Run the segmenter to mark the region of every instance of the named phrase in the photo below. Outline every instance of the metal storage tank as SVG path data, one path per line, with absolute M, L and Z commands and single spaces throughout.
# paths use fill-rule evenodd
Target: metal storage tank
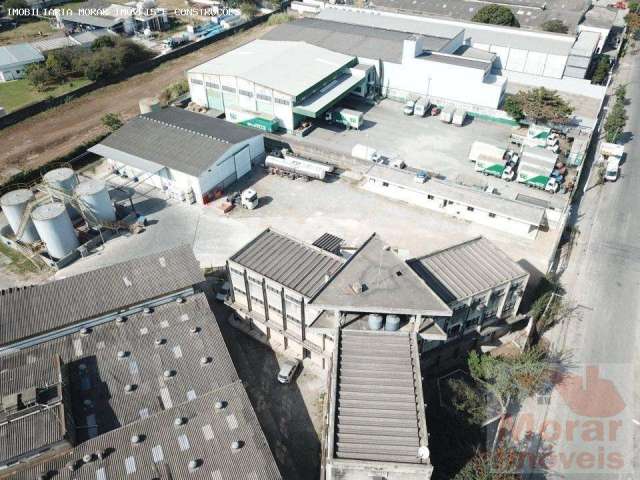
M 51 170 L 44 175 L 43 178 L 45 182 L 55 188 L 65 190 L 70 193 L 78 183 L 77 178 L 73 169 L 66 167 Z
M 379 314 L 369 314 L 368 319 L 368 325 L 370 330 L 378 330 L 382 329 L 383 323 L 383 316 Z
M 107 190 L 106 184 L 99 180 L 92 179 L 81 182 L 77 185 L 75 189 L 76 194 L 84 204 L 93 214 L 98 220 L 115 221 L 116 217 L 115 211 Z
M 390 314 L 391 315 L 386 315 L 385 326 L 385 331 L 395 331 L 399 330 L 401 321 L 399 316 Z
M 34 193 L 27 189 L 18 189 L 7 193 L 0 198 L 0 204 L 3 210 L 11 228 L 15 234 L 18 230 L 21 222 L 22 217 L 27 207 L 27 204 L 35 198 Z M 37 242 L 40 238 L 30 217 L 22 234 L 18 240 L 28 243 Z
M 38 233 L 45 244 L 48 252 L 50 256 L 56 259 L 62 258 L 78 247 L 79 243 L 72 223 L 63 203 L 50 203 L 38 206 L 32 213 L 32 219 Z
M 160 110 L 161 108 L 160 100 L 156 97 L 146 97 L 139 100 L 139 106 L 141 114 L 145 114 Z

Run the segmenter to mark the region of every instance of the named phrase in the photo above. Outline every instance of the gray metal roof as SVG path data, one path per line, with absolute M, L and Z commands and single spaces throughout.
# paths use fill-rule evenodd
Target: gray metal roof
M 450 315 L 451 311 L 443 301 L 390 249 L 379 236 L 373 234 L 360 248 L 310 303 L 322 309 L 356 312 L 365 312 L 434 315 Z
M 457 21 L 452 19 L 416 16 L 410 17 L 399 17 L 372 10 L 366 11 L 349 11 L 338 8 L 326 8 L 317 16 L 321 19 L 356 25 L 362 25 L 425 35 L 438 35 L 451 38 L 464 29 L 464 38 L 475 44 L 482 44 L 500 46 L 559 55 L 566 55 L 571 48 L 575 36 L 534 31 L 516 28 Z
M 342 258 L 279 233 L 268 228 L 229 259 L 307 297 L 313 297 L 322 287 L 325 283 L 325 277 L 334 275 L 344 262 Z
M 618 13 L 618 9 L 596 6 L 593 7 L 585 13 L 584 20 L 582 24 L 584 26 L 605 29 L 611 29 L 615 23 Z
M 167 107 L 158 111 L 138 116 L 128 122 L 97 145 L 89 149 L 91 152 L 128 163 L 130 157 L 136 158 L 195 176 L 199 176 L 210 167 L 234 145 L 260 135 L 256 130 L 239 126 L 221 119 L 172 107 Z
M 346 24 L 341 22 L 329 21 L 313 18 L 305 18 L 281 25 L 264 35 L 263 38 L 269 40 L 295 40 L 302 41 L 348 55 L 372 59 L 381 59 L 385 61 L 397 63 L 401 63 L 403 43 L 411 34 L 388 29 Z M 424 50 L 438 51 L 449 42 L 449 38 L 430 35 L 425 35 L 422 40 Z
M 88 25 L 100 28 L 111 28 L 123 22 L 122 18 L 117 18 L 106 16 L 83 15 L 79 14 L 73 13 L 71 14 L 61 16 L 62 21 L 84 25 Z
M 511 281 L 529 276 L 527 272 L 490 241 L 482 237 L 479 237 L 407 262 L 441 298 L 449 304 L 489 290 Z
M 113 321 L 93 327 L 89 334 L 74 333 L 6 356 L 2 359 L 3 369 L 28 368 L 34 360 L 50 358 L 54 354 L 59 354 L 66 365 L 69 384 L 65 386 L 73 401 L 73 415 L 76 425 L 88 425 L 88 415 L 94 415 L 95 429 L 84 428 L 78 430 L 78 440 L 83 441 L 157 413 L 205 394 L 213 389 L 235 382 L 238 377 L 217 324 L 210 310 L 204 293 L 185 297 L 184 303 L 171 302 L 158 307 L 150 314 L 139 313 L 131 316 L 123 323 Z M 125 391 L 126 384 L 135 385 L 132 392 Z M 167 379 L 163 373 L 169 369 L 174 375 Z M 210 363 L 201 364 L 202 357 L 210 358 Z M 84 400 L 91 400 L 91 409 L 84 405 Z M 118 352 L 124 352 L 125 356 L 121 359 Z M 155 340 L 163 341 L 159 346 Z
M 0 68 L 6 69 L 45 60 L 42 53 L 28 43 L 23 43 L 14 45 L 0 46 Z
M 336 413 L 333 437 L 335 443 L 334 456 L 340 459 L 362 460 L 401 463 L 429 463 L 427 459 L 419 458 L 419 448 L 427 446 L 426 422 L 421 390 L 422 385 L 415 333 L 358 331 L 343 329 L 340 333 L 336 368 L 338 369 L 334 400 Z
M 101 480 L 170 478 L 174 480 L 210 479 L 217 480 L 237 479 L 260 480 L 277 480 L 281 477 L 252 406 L 240 381 L 213 390 L 202 396 L 115 430 L 77 446 L 73 451 L 56 459 L 16 473 L 12 478 L 30 480 L 45 472 L 55 472 L 55 479 Z M 81 459 L 86 454 L 92 455 L 92 461 L 84 464 Z M 188 463 L 193 460 L 198 461 L 197 469 L 191 470 Z M 173 422 L 179 417 L 184 419 L 184 424 L 177 426 Z M 135 445 L 130 439 L 137 435 L 141 441 Z M 231 444 L 236 441 L 240 442 L 240 448 L 234 450 Z M 76 470 L 72 471 L 67 467 L 71 462 L 76 464 Z M 98 459 L 95 452 L 104 452 L 104 459 Z M 216 408 L 217 401 L 223 402 L 224 408 Z
M 239 77 L 290 95 L 295 98 L 325 80 L 336 72 L 355 63 L 353 57 L 334 52 L 327 47 L 314 46 L 313 42 L 306 43 L 293 41 L 274 42 L 261 39 L 253 41 L 191 69 L 189 73 L 198 73 Z
M 166 251 L 41 285 L 0 291 L 0 346 L 5 346 L 20 340 L 56 330 L 108 313 L 118 311 L 150 299 L 193 286 L 204 279 L 190 246 L 184 245 Z
M 436 53 L 427 52 L 415 57 L 424 61 L 430 61 L 438 63 L 442 63 L 451 65 L 477 69 L 485 71 L 489 70 L 491 66 L 491 61 L 472 58 L 461 56 L 440 54 Z
M 329 233 L 325 233 L 322 235 L 312 243 L 312 245 L 327 251 L 331 253 L 337 254 L 340 247 L 345 241 L 341 238 L 336 236 Z

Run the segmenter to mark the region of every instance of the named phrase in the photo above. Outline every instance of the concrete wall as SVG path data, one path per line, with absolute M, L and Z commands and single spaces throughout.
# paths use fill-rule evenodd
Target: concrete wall
M 352 461 L 333 459 L 328 462 L 326 469 L 326 480 L 371 480 L 377 478 L 382 478 L 386 480 L 426 480 L 430 479 L 434 468 L 430 465 L 412 464 L 396 464 L 380 462 Z

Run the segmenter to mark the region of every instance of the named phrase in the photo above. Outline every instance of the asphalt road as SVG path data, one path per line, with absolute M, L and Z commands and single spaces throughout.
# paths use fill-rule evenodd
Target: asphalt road
M 640 332 L 637 326 L 640 319 L 640 218 L 637 209 L 640 191 L 640 137 L 632 135 L 640 122 L 640 58 L 637 54 L 623 58 L 617 77 L 618 83 L 627 83 L 628 113 L 627 131 L 624 136 L 626 159 L 622 165 L 621 176 L 617 182 L 588 188 L 573 218 L 579 233 L 566 269 L 560 279 L 566 291 L 565 299 L 572 311 L 568 318 L 552 332 L 555 348 L 564 352 L 566 365 L 575 382 L 567 388 L 555 388 L 548 406 L 528 402 L 519 417 L 534 414 L 538 426 L 530 431 L 542 437 L 540 452 L 551 452 L 553 461 L 543 464 L 544 479 L 637 479 L 640 471 L 634 467 L 634 437 L 640 438 L 640 401 L 640 356 L 637 348 Z M 554 428 L 540 429 L 540 423 L 545 421 Z M 571 427 L 568 422 L 578 422 Z

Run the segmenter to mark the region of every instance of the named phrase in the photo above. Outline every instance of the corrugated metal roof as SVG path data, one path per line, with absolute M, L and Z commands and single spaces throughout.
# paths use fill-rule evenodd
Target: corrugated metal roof
M 310 303 L 320 308 L 331 310 L 406 314 L 439 315 L 450 315 L 450 309 L 406 264 L 374 233 Z
M 204 280 L 197 261 L 194 256 L 190 246 L 184 245 L 169 250 L 38 286 L 0 291 L 0 347 L 20 340 L 75 324 L 85 320 L 115 311 L 192 286 Z
M 40 51 L 39 51 L 28 43 L 21 43 L 23 44 L 18 44 L 3 46 L 0 47 L 0 68 L 9 69 L 13 67 L 45 60 L 44 58 Z
M 353 57 L 347 56 L 315 45 L 311 42 L 282 41 L 276 42 L 265 40 L 256 40 L 215 58 L 190 70 L 189 73 L 199 73 L 215 75 L 223 75 L 239 77 L 290 95 L 296 97 L 302 94 L 336 72 L 355 62 Z
M 229 385 L 214 390 L 190 402 L 182 404 L 110 432 L 80 445 L 71 452 L 55 460 L 18 472 L 13 478 L 31 480 L 41 473 L 56 472 L 56 479 L 99 480 L 170 478 L 174 480 L 210 479 L 246 479 L 277 480 L 281 477 L 251 404 L 239 380 Z M 92 455 L 92 462 L 82 463 L 82 457 L 87 454 Z M 188 463 L 196 459 L 197 469 L 191 470 Z M 181 425 L 175 425 L 174 420 L 179 417 L 186 421 Z M 65 466 L 72 462 L 77 465 L 73 472 Z M 236 441 L 240 442 L 240 448 L 234 450 L 231 444 Z M 141 441 L 133 444 L 131 438 L 137 435 Z M 223 402 L 224 408 L 216 409 L 217 401 Z M 95 452 L 104 452 L 103 459 L 98 459 Z M 237 421 L 233 424 L 227 420 L 232 415 Z
M 141 409 L 148 415 L 153 415 L 163 410 L 188 401 L 189 391 L 199 397 L 214 389 L 236 381 L 238 377 L 217 324 L 210 311 L 204 293 L 185 298 L 185 303 L 169 303 L 156 308 L 152 314 L 134 314 L 123 323 L 111 322 L 94 327 L 88 335 L 76 333 L 29 348 L 3 358 L 3 369 L 27 367 L 35 360 L 49 357 L 58 352 L 66 365 L 70 382 L 67 388 L 73 400 L 73 412 L 76 425 L 86 425 L 89 413 L 95 415 L 96 426 L 93 432 L 86 428 L 78 430 L 78 440 L 82 441 L 141 419 Z M 132 392 L 124 391 L 127 384 L 135 386 Z M 173 375 L 167 379 L 164 375 L 164 371 L 172 371 Z M 206 364 L 200 363 L 204 356 L 212 360 Z M 88 409 L 84 403 L 88 399 L 92 406 Z M 124 357 L 120 359 L 119 352 L 124 352 Z
M 341 238 L 336 236 L 329 233 L 325 233 L 318 238 L 318 239 L 314 241 L 312 245 L 322 249 L 331 253 L 337 254 L 340 247 L 345 241 Z
M 257 131 L 206 115 L 190 112 L 174 107 L 167 107 L 158 111 L 136 117 L 89 150 L 98 154 L 104 154 L 103 146 L 128 156 L 138 157 L 148 162 L 152 162 L 194 176 L 199 176 L 208 169 L 226 152 L 234 145 L 260 135 Z
M 289 237 L 267 229 L 229 259 L 239 264 L 308 297 L 313 297 L 323 286 L 327 275 L 332 276 L 339 268 L 343 264 L 344 260 L 319 248 L 313 247 Z
M 497 287 L 507 282 L 528 276 L 527 272 L 491 242 L 483 237 L 480 237 L 407 262 L 442 299 L 448 303 L 461 300 Z
M 420 459 L 419 448 L 427 446 L 427 434 L 421 390 L 421 377 L 417 351 L 414 347 L 415 337 L 414 333 L 357 331 L 343 329 L 340 333 L 338 358 L 336 367 L 338 371 L 335 392 L 336 415 L 333 436 L 335 442 L 334 457 L 341 459 L 363 460 L 401 463 L 429 463 L 427 459 Z
M 80 14 L 73 13 L 68 15 L 62 15 L 61 17 L 62 21 L 66 22 L 75 23 L 83 25 L 88 25 L 100 28 L 111 28 L 121 23 L 123 19 L 106 16 L 80 15 Z

